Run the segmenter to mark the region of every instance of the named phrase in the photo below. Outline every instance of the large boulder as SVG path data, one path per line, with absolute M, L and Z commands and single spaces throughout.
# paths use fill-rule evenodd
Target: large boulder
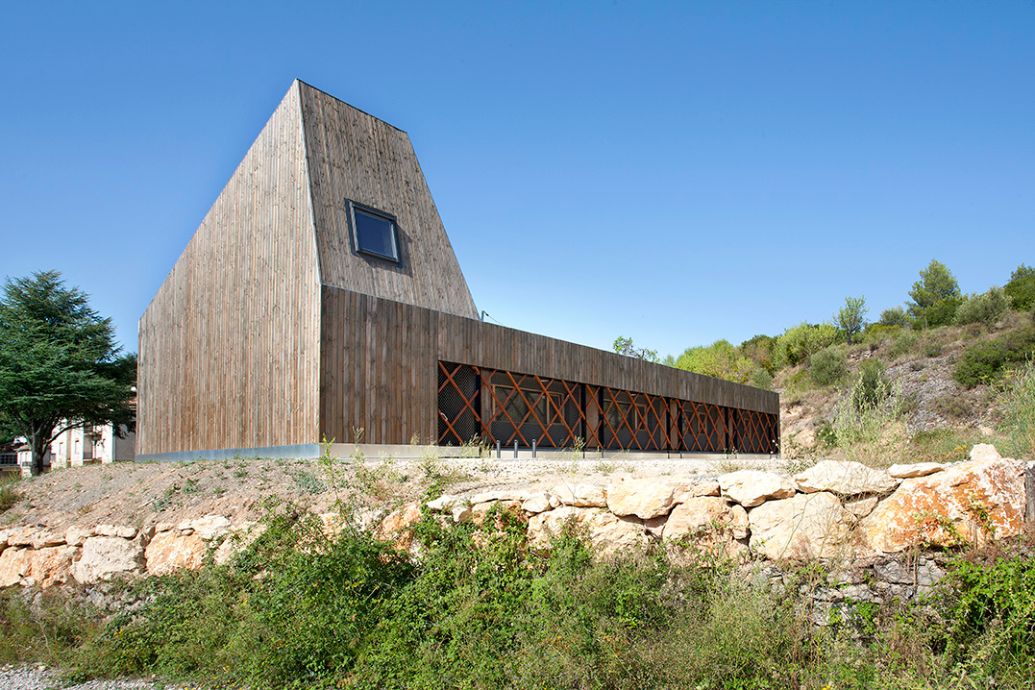
M 259 523 L 248 521 L 231 528 L 231 533 L 224 538 L 214 552 L 213 559 L 217 565 L 222 565 L 228 562 L 237 554 L 249 546 L 265 532 L 268 527 L 266 523 Z
M 750 533 L 750 549 L 770 560 L 809 560 L 819 558 L 849 557 L 857 551 L 852 535 L 852 526 L 856 518 L 843 507 L 838 497 L 828 491 L 808 494 L 799 494 L 784 500 L 769 501 L 749 512 Z
M 667 514 L 675 503 L 677 498 L 687 488 L 682 484 L 668 482 L 663 479 L 634 479 L 626 478 L 608 485 L 606 492 L 607 506 L 612 513 L 621 516 L 633 515 L 645 520 Z
M 699 552 L 728 557 L 738 557 L 748 550 L 738 540 L 746 538 L 749 533 L 749 518 L 743 507 L 718 497 L 693 497 L 676 506 L 668 517 L 661 534 L 662 539 L 669 543 L 669 552 L 688 550 L 692 552 Z
M 118 576 L 139 574 L 142 570 L 143 549 L 139 543 L 118 537 L 95 536 L 83 540 L 80 559 L 72 566 L 72 574 L 76 581 L 82 584 L 93 584 L 102 580 L 109 580 Z
M 719 476 L 718 480 L 722 493 L 743 506 L 748 508 L 760 505 L 768 500 L 788 498 L 794 495 L 796 491 L 794 483 L 788 476 L 774 473 L 756 470 L 741 470 Z
M 962 544 L 981 544 L 1019 534 L 1023 528 L 1025 499 L 1023 464 L 1012 459 L 968 461 L 947 466 L 943 471 L 927 476 L 904 480 L 895 492 L 881 501 L 859 526 L 867 543 L 876 551 L 886 553 L 898 552 L 914 546 L 950 546 Z
M 558 498 L 560 505 L 575 507 L 594 507 L 603 508 L 607 507 L 607 500 L 604 487 L 600 485 L 587 483 L 576 483 L 572 484 L 562 483 L 551 489 L 550 493 Z
M 215 539 L 224 535 L 230 530 L 231 523 L 229 519 L 222 515 L 210 514 L 202 517 L 183 521 L 177 527 L 182 531 L 187 531 L 191 530 L 203 539 L 208 540 Z
M 73 546 L 61 545 L 63 546 L 46 547 L 31 552 L 28 576 L 31 580 L 31 584 L 41 588 L 45 588 L 66 583 L 70 580 L 73 558 L 79 550 Z
M 185 534 L 179 531 L 167 531 L 156 534 L 150 541 L 145 551 L 146 568 L 149 575 L 163 575 L 182 569 L 194 570 L 203 567 L 208 547 L 207 541 L 197 532 Z
M 572 529 L 575 534 L 586 538 L 595 553 L 603 557 L 611 557 L 623 551 L 642 549 L 647 543 L 647 536 L 643 523 L 636 519 L 619 517 L 607 510 L 596 508 L 582 508 L 570 506 L 563 506 L 553 510 L 538 514 L 529 518 L 528 531 L 529 543 L 533 546 L 542 548 L 548 546 L 554 538 L 564 533 L 565 529 Z
M 796 475 L 795 480 L 799 490 L 806 493 L 829 492 L 842 496 L 854 496 L 868 494 L 884 494 L 893 491 L 899 482 L 884 471 L 872 468 L 857 462 L 825 460 Z
M 995 446 L 991 444 L 983 443 L 972 446 L 969 452 L 969 459 L 977 461 L 991 461 L 1001 459 L 1001 456 Z
M 32 552 L 31 548 L 12 547 L 4 550 L 0 555 L 0 589 L 20 584 L 23 578 L 29 574 L 32 560 Z

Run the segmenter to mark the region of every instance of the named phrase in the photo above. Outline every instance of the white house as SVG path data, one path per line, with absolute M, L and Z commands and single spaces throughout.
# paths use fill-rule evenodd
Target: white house
M 111 463 L 117 461 L 133 461 L 135 457 L 135 433 L 122 426 L 122 438 L 115 431 L 115 426 L 111 424 L 97 426 L 72 428 L 63 432 L 52 442 L 44 459 L 44 468 L 56 469 L 93 463 Z M 31 466 L 31 451 L 25 443 L 18 450 L 18 463 L 23 475 L 29 475 Z

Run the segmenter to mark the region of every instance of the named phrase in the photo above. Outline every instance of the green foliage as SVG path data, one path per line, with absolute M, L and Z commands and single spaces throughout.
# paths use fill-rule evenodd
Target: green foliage
M 747 383 L 752 386 L 766 390 L 771 390 L 773 383 L 773 376 L 769 371 L 763 368 L 758 368 L 753 371 L 749 377 Z
M 18 501 L 20 496 L 14 486 L 15 482 L 0 478 L 0 514 L 4 513 L 15 505 Z
M 757 365 L 771 374 L 775 372 L 773 356 L 777 338 L 766 335 L 757 335 L 741 343 L 739 347 L 742 354 L 756 363 Z
M 58 425 L 105 424 L 110 423 L 132 425 L 133 415 L 129 403 L 136 377 L 136 356 L 122 356 L 115 343 L 111 321 L 98 315 L 89 305 L 87 296 L 78 289 L 65 287 L 59 273 L 51 271 L 5 282 L 0 303 L 0 425 L 5 430 L 15 429 L 27 438 L 32 450 L 35 471 L 41 471 L 44 448 L 65 428 Z
M 954 377 L 959 383 L 969 388 L 984 383 L 992 383 L 999 379 L 1008 368 L 1026 362 L 1035 352 L 1035 327 L 1028 326 L 994 339 L 975 343 L 966 349 L 955 368 Z
M 1011 278 L 1004 288 L 1004 292 L 1008 299 L 1012 308 L 1019 311 L 1024 311 L 1035 308 L 1035 268 L 1022 264 L 1012 273 Z
M 750 374 L 755 370 L 757 365 L 734 346 L 726 340 L 720 340 L 708 346 L 687 348 L 676 360 L 676 367 L 684 370 L 737 382 L 742 383 L 746 382 Z
M 895 394 L 894 388 L 886 377 L 886 368 L 881 360 L 871 358 L 862 362 L 859 368 L 858 376 L 849 397 L 853 411 L 862 413 L 885 405 Z
M 126 593 L 140 604 L 106 621 L 98 611 L 57 594 L 32 599 L 17 591 L 0 592 L 0 662 L 62 664 L 73 678 L 157 674 L 159 682 L 199 683 L 207 687 L 290 688 L 623 688 L 670 687 L 753 690 L 784 688 L 865 690 L 871 688 L 1030 687 L 1029 651 L 1035 644 L 1035 560 L 1017 558 L 957 563 L 934 597 L 922 605 L 901 604 L 894 609 L 851 600 L 821 628 L 812 624 L 809 594 L 818 574 L 805 569 L 784 591 L 771 591 L 722 561 L 706 560 L 675 566 L 662 552 L 596 560 L 574 529 L 558 537 L 547 551 L 530 548 L 522 521 L 507 512 L 491 512 L 481 527 L 468 524 L 444 526 L 427 516 L 415 528 L 423 550 L 418 562 L 350 528 L 330 541 L 312 520 L 298 518 L 290 507 L 280 507 L 265 534 L 228 564 L 137 582 Z M 977 684 L 959 685 L 961 676 Z
M 840 382 L 848 373 L 846 352 L 844 347 L 839 345 L 833 345 L 813 354 L 809 361 L 809 371 L 814 381 L 821 386 L 828 386 Z
M 928 267 L 920 271 L 920 280 L 914 283 L 910 293 L 909 312 L 914 324 L 921 328 L 931 327 L 949 324 L 953 322 L 956 310 L 962 300 L 958 283 L 953 275 L 946 266 L 936 260 L 932 260 Z
M 806 361 L 810 356 L 818 351 L 835 343 L 838 339 L 838 331 L 833 325 L 824 323 L 816 325 L 804 323 L 788 329 L 777 340 L 774 350 L 773 359 L 776 367 L 792 366 Z
M 1035 457 L 1035 360 L 1029 359 L 1025 364 L 1014 372 L 1008 379 L 1000 395 L 999 403 L 1003 413 L 1002 429 L 1007 436 L 1010 446 L 1009 453 L 1010 457 L 1027 458 Z
M 948 658 L 965 666 L 976 657 L 980 658 L 983 673 L 1008 685 L 1013 679 L 1025 681 L 1025 674 L 1017 675 L 1019 664 L 1030 662 L 1032 649 L 1035 649 L 1035 559 L 1028 557 L 1013 557 L 999 560 L 989 564 L 960 560 L 950 574 L 952 591 L 946 613 L 945 645 Z
M 904 326 L 908 325 L 908 317 L 905 310 L 901 307 L 893 307 L 882 311 L 880 317 L 879 324 L 886 326 Z
M 981 323 L 990 327 L 994 325 L 1006 311 L 1008 307 L 1007 297 L 1003 289 L 995 287 L 982 294 L 970 295 L 960 304 L 955 317 L 956 323 L 963 325 L 974 323 Z
M 894 335 L 888 354 L 892 359 L 896 359 L 912 352 L 913 352 L 919 340 L 919 336 L 913 330 L 902 330 Z
M 613 348 L 616 353 L 627 356 L 655 363 L 659 361 L 658 352 L 654 350 L 636 347 L 632 338 L 628 338 L 623 336 L 618 336 L 613 343 Z
M 834 318 L 834 324 L 843 336 L 848 344 L 852 344 L 855 338 L 862 330 L 865 324 L 865 318 L 867 311 L 864 297 L 846 297 L 844 306 L 838 311 Z

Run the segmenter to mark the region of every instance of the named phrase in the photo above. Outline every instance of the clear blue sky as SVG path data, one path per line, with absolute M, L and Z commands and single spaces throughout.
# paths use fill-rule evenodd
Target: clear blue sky
M 735 342 L 801 322 L 829 319 L 845 295 L 865 294 L 873 315 L 902 301 L 918 270 L 936 256 L 950 266 L 967 292 L 1003 283 L 1018 262 L 1035 263 L 1035 2 L 563 3 L 318 3 L 314 2 L 6 3 L 0 28 L 0 63 L 4 83 L 0 111 L 0 277 L 54 267 L 91 294 L 96 307 L 114 318 L 122 343 L 135 352 L 137 319 L 292 79 L 296 76 L 409 131 L 479 308 L 505 324 L 605 348 L 621 333 L 667 354 L 723 337 Z

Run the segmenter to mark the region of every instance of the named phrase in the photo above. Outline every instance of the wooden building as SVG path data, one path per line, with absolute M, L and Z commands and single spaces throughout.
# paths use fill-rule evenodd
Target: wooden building
M 777 394 L 481 321 L 407 134 L 300 81 L 295 81 L 211 208 L 139 322 L 137 457 L 169 459 L 226 455 L 311 456 L 323 438 L 364 443 L 460 445 L 473 439 L 526 446 L 666 452 L 776 453 L 779 435 Z

